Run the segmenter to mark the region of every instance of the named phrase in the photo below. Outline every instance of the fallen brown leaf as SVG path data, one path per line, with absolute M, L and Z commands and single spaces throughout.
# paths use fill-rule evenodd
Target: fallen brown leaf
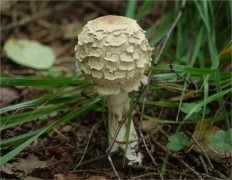
M 207 137 L 213 134 L 217 131 L 221 129 L 209 122 L 205 121 L 204 121 L 202 125 L 201 124 L 200 120 L 196 125 L 194 132 L 193 137 L 195 140 L 196 141 L 192 141 L 193 145 L 192 147 L 194 151 L 195 151 L 203 155 L 206 155 L 212 160 L 219 163 L 227 163 L 231 161 L 231 154 L 229 153 L 223 153 L 212 148 L 207 140 Z
M 29 155 L 26 159 L 20 159 L 20 161 L 18 162 L 8 163 L 1 167 L 1 171 L 7 174 L 14 174 L 16 177 L 21 178 L 25 177 L 34 170 L 39 168 L 43 168 L 47 167 L 47 163 L 44 161 L 40 161 L 37 157 L 33 155 Z

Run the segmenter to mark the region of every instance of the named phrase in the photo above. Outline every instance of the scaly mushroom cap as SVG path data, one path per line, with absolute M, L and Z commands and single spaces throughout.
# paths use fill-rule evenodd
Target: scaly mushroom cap
M 76 60 L 77 69 L 82 71 L 85 77 L 97 86 L 99 94 L 106 95 L 111 95 L 120 93 L 122 91 L 130 92 L 138 89 L 141 83 L 146 84 L 147 82 L 147 78 L 144 74 L 145 69 L 151 65 L 151 61 L 152 49 L 149 45 L 143 31 L 135 20 L 121 16 L 107 15 L 88 22 L 84 27 L 78 38 L 78 43 L 75 48 L 77 62 Z

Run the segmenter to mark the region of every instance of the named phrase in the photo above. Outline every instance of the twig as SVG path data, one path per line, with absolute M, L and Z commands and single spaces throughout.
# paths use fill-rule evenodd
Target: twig
M 186 0 L 182 0 L 182 2 L 180 10 L 178 13 L 178 14 L 175 20 L 167 33 L 161 44 L 161 49 L 160 49 L 158 54 L 155 60 L 154 64 L 156 65 L 158 62 L 161 56 L 168 41 L 173 30 L 176 26 L 180 19 L 182 15 L 182 12 L 184 8 L 186 5 Z
M 197 172 L 191 167 L 181 158 L 177 156 L 174 154 L 172 156 L 177 158 L 181 163 L 182 164 L 188 169 L 195 175 L 200 179 L 203 180 L 203 179 L 199 174 L 198 172 Z
M 147 146 L 147 144 L 143 135 L 142 130 L 142 124 L 144 112 L 146 97 L 146 95 L 143 99 L 142 105 L 140 118 L 139 131 L 140 138 L 141 138 L 143 143 L 146 150 L 146 151 L 150 157 L 152 161 L 157 168 L 157 171 L 161 180 L 163 180 L 162 174 L 161 174 L 159 170 L 158 165 L 155 161 L 155 160 L 149 150 Z
M 209 157 L 205 151 L 203 149 L 201 145 L 196 139 L 193 135 L 192 138 L 194 142 L 195 144 L 196 142 L 196 144 L 202 153 L 203 153 L 207 160 L 210 166 L 210 169 L 214 169 L 213 163 L 211 161 Z
M 148 81 L 147 85 L 142 85 L 140 89 L 139 93 L 135 102 L 131 107 L 126 114 L 119 123 L 118 128 L 116 130 L 111 143 L 107 149 L 106 151 L 107 153 L 111 150 L 114 143 L 122 126 L 126 120 L 129 115 L 137 104 L 139 104 L 140 101 L 144 93 L 144 91 L 149 84 L 151 79 L 152 71 L 152 69 L 149 73 L 148 77 Z M 167 34 L 164 41 L 161 43 L 163 48 L 162 47 L 157 56 L 154 64 L 157 64 L 158 60 L 159 60 L 161 55 L 163 52 L 164 48 L 166 45 L 174 28 L 177 24 L 182 14 L 182 10 L 185 6 L 186 4 L 186 0 L 183 0 L 182 3 L 181 8 L 175 20 Z
M 142 139 L 144 146 L 147 152 L 152 160 L 152 162 L 153 162 L 155 166 L 159 166 L 158 165 L 155 161 L 153 157 L 148 148 L 143 135 L 142 130 L 142 122 L 144 113 L 144 109 L 145 105 L 146 97 L 144 97 L 143 100 L 141 112 L 140 118 L 139 131 L 140 138 Z
M 83 160 L 86 153 L 87 149 L 89 145 L 90 140 L 92 136 L 94 129 L 95 131 L 96 126 L 100 124 L 101 121 L 100 121 L 96 123 L 91 130 L 87 143 L 85 147 L 84 152 L 78 164 L 75 166 L 74 170 L 75 172 L 76 168 L 78 168 L 81 164 Z
M 96 163 L 98 161 L 102 161 L 102 160 L 107 158 L 108 156 L 108 154 L 104 154 L 100 156 L 98 156 L 95 158 L 88 160 L 87 160 L 83 162 L 79 165 L 78 165 L 77 169 L 78 168 L 94 163 Z M 120 152 L 118 149 L 117 151 L 111 152 L 110 155 L 113 156 L 120 154 Z M 75 170 L 76 166 L 73 171 L 71 172 L 76 172 L 77 171 L 76 168 Z
M 117 171 L 116 171 L 111 158 L 110 155 L 111 150 L 116 139 L 122 126 L 125 122 L 129 115 L 137 104 L 140 104 L 140 101 L 143 96 L 145 92 L 145 89 L 148 87 L 151 80 L 152 72 L 153 74 L 152 70 L 151 70 L 148 75 L 148 81 L 147 85 L 142 85 L 140 89 L 139 93 L 136 99 L 134 104 L 131 107 L 126 114 L 121 120 L 118 124 L 118 126 L 112 139 L 112 141 L 109 145 L 109 146 L 106 151 L 107 155 L 108 153 L 108 158 L 111 164 L 113 169 L 114 169 L 115 173 L 117 173 Z M 155 60 L 155 62 L 151 63 L 156 65 L 160 58 L 168 41 L 173 30 L 176 26 L 178 22 L 181 17 L 182 13 L 182 11 L 184 8 L 186 4 L 186 0 L 182 0 L 181 8 L 176 18 L 168 32 L 163 41 L 162 43 L 161 41 L 161 49 L 160 49 L 158 54 Z M 118 176 L 119 178 L 118 174 L 116 174 Z
M 111 167 L 112 167 L 115 174 L 119 180 L 121 179 L 113 163 L 110 153 L 107 153 L 107 157 L 111 165 Z
M 134 178 L 137 179 L 144 179 L 151 178 L 152 175 L 160 175 L 157 173 L 150 173 L 146 174 L 143 174 L 136 177 Z
M 58 11 L 62 10 L 71 6 L 72 2 L 68 2 L 70 3 L 63 3 L 51 8 L 43 10 L 35 14 L 27 16 L 23 18 L 16 22 L 11 23 L 11 24 L 4 26 L 0 28 L 0 32 L 1 32 L 15 28 L 21 26 L 25 25 L 35 20 L 53 13 L 56 11 Z
M 137 104 L 139 104 L 140 101 L 143 95 L 145 87 L 147 86 L 143 85 L 141 87 L 141 91 L 140 89 L 139 94 L 136 99 L 134 104 L 133 104 L 125 115 L 118 124 L 118 126 L 112 139 L 112 142 L 108 145 L 110 146 L 106 149 L 106 153 L 109 153 L 110 152 L 115 141 L 122 126 L 125 122 L 129 115 Z
M 202 180 L 204 179 L 199 175 L 199 173 L 197 172 L 185 162 L 184 162 L 182 158 L 180 157 L 175 153 L 169 153 L 169 155 L 173 158 L 175 158 L 183 165 L 191 172 L 197 177 Z M 164 152 L 168 152 L 165 146 L 164 146 L 158 142 L 156 141 L 153 142 L 160 147 Z
M 209 171 L 205 162 L 202 156 L 200 154 L 199 158 L 205 172 L 207 175 L 209 172 Z

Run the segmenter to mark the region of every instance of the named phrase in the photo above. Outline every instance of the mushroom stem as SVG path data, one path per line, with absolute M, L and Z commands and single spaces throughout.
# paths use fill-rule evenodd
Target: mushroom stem
M 137 164 L 141 165 L 142 161 L 142 154 L 137 150 L 138 148 L 138 136 L 134 126 L 133 121 L 131 121 L 130 126 L 130 128 L 127 128 L 128 124 L 128 119 L 127 119 L 121 128 L 111 150 L 112 152 L 121 149 L 124 151 L 124 155 L 129 161 L 129 165 L 136 164 Z M 120 121 L 128 111 L 130 107 L 130 100 L 129 96 L 127 92 L 122 92 L 116 95 L 111 95 L 107 96 L 108 116 L 108 128 L 109 134 L 108 136 L 109 144 L 111 144 L 113 139 L 112 139 L 118 126 Z M 126 143 L 126 131 L 129 130 L 128 146 Z

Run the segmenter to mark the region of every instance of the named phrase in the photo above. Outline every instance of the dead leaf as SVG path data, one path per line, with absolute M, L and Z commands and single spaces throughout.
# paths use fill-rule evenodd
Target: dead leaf
M 231 160 L 232 148 L 230 152 L 231 153 L 223 153 L 214 149 L 213 148 L 207 140 L 207 137 L 214 134 L 216 131 L 220 130 L 220 128 L 216 126 L 211 124 L 210 122 L 204 121 L 201 128 L 201 122 L 199 121 L 196 125 L 193 136 L 196 140 L 197 141 L 192 141 L 193 145 L 192 147 L 194 151 L 195 151 L 203 155 L 205 155 L 205 154 L 212 160 L 219 163 L 227 163 Z
M 25 177 L 28 174 L 32 172 L 34 172 L 32 171 L 39 168 L 43 168 L 47 167 L 47 163 L 44 161 L 40 161 L 37 157 L 33 155 L 29 155 L 26 159 L 20 159 L 20 161 L 18 162 L 8 163 L 1 167 L 1 171 L 7 174 L 14 174 L 16 177 L 21 178 Z
M 60 132 L 64 133 L 71 132 L 73 127 L 74 126 L 68 125 L 63 126 L 65 127 L 61 127 Z
M 142 124 L 142 129 L 147 132 L 157 132 L 159 130 L 160 126 L 160 125 L 157 124 L 157 122 L 150 120 L 146 120 L 148 121 L 143 121 Z
M 33 155 L 29 155 L 26 159 L 21 159 L 20 162 L 14 162 L 13 164 L 16 170 L 22 171 L 26 174 L 32 173 L 31 172 L 35 169 L 39 168 L 43 168 L 47 167 L 47 163 L 44 161 L 40 161 L 37 157 Z
M 102 176 L 92 176 L 87 179 L 88 180 L 106 180 L 106 178 Z
M 64 39 L 74 39 L 78 36 L 76 36 L 76 32 L 82 29 L 83 26 L 81 22 L 76 22 L 74 23 L 63 24 L 61 27 L 61 29 L 62 35 Z
M 10 174 L 10 175 L 14 174 L 14 171 L 12 171 L 13 167 L 13 165 L 9 163 L 5 164 L 5 165 L 0 167 L 0 171 L 7 173 L 5 174 Z
M 18 92 L 12 88 L 8 87 L 0 87 L 0 100 L 1 106 L 0 104 L 1 108 L 2 106 L 10 103 L 15 100 L 19 98 Z
M 76 174 L 69 172 L 67 176 L 67 179 L 70 180 L 78 180 L 78 178 Z
M 29 176 L 25 177 L 24 176 L 23 180 L 43 180 L 43 179 L 35 177 Z
M 66 179 L 63 174 L 55 174 L 54 177 L 55 180 L 66 180 Z

